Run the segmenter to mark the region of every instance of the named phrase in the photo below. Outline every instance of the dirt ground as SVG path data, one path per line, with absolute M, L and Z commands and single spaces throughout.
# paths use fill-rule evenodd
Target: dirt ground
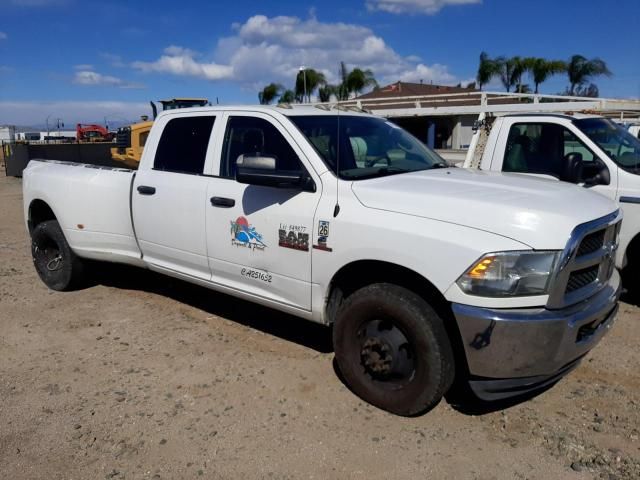
M 328 329 L 144 270 L 104 266 L 94 287 L 71 293 L 50 292 L 35 275 L 22 216 L 21 180 L 0 175 L 0 479 L 81 479 L 296 478 L 527 479 L 640 479 L 640 308 L 623 303 L 617 325 L 575 372 L 544 393 L 514 405 L 481 405 L 474 401 L 444 400 L 432 412 L 416 418 L 398 418 L 369 406 L 349 392 L 334 371 Z

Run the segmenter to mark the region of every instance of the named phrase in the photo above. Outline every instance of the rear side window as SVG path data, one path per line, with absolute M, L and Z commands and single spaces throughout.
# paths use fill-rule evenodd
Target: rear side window
M 162 133 L 155 156 L 154 165 L 155 170 L 194 174 L 202 174 L 208 145 L 215 117 L 211 116 L 198 116 L 196 117 L 183 117 L 170 120 L 166 125 Z

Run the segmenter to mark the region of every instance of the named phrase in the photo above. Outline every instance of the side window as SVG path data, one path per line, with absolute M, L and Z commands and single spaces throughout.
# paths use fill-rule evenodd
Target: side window
M 578 153 L 582 156 L 583 162 L 595 162 L 595 155 L 574 134 L 561 125 L 550 123 L 519 123 L 513 125 L 510 129 L 508 136 L 503 165 L 503 171 L 508 172 L 548 174 L 560 179 L 564 176 L 565 164 L 569 154 Z
M 579 153 L 582 157 L 583 162 L 594 162 L 596 158 L 592 151 L 587 148 L 573 133 L 566 129 L 564 131 L 564 152 L 565 156 L 571 153 Z
M 239 116 L 229 118 L 226 128 L 222 153 L 221 169 L 220 176 L 227 178 L 235 178 L 236 162 L 240 156 L 270 156 L 275 157 L 277 170 L 302 171 L 303 167 L 296 153 L 280 132 L 269 122 L 260 118 Z
M 198 116 L 196 117 L 181 117 L 170 120 L 166 125 L 161 136 L 154 159 L 154 169 L 158 170 L 194 174 L 202 174 L 208 145 L 215 117 L 211 116 Z
M 150 131 L 146 131 L 146 132 L 141 133 L 139 138 L 140 140 L 139 142 L 141 147 L 144 147 L 148 138 Z

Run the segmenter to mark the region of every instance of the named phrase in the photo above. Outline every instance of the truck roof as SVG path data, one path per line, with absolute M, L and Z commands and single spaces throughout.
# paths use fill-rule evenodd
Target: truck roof
M 171 110 L 161 112 L 159 116 L 171 115 L 192 112 L 208 112 L 241 111 L 268 113 L 276 113 L 288 116 L 307 116 L 330 115 L 353 115 L 372 116 L 371 114 L 356 107 L 347 107 L 335 105 L 321 104 L 312 105 L 308 104 L 304 105 L 294 104 L 279 104 L 277 105 L 221 105 L 201 107 L 195 107 Z
M 503 115 L 505 117 L 551 117 L 567 119 L 573 120 L 577 119 L 594 118 L 602 118 L 602 115 L 581 113 L 580 112 L 574 113 L 569 112 L 561 113 L 553 113 L 533 112 L 531 113 L 522 113 Z

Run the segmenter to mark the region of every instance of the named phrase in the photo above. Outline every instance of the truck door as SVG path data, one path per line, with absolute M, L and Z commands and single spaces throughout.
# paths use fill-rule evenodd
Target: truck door
M 208 179 L 202 175 L 212 130 L 216 119 L 211 115 L 190 114 L 190 116 L 168 116 L 158 121 L 166 122 L 158 142 L 150 142 L 149 146 L 155 145 L 155 151 L 146 152 L 151 156 L 153 165 L 136 173 L 132 192 L 132 210 L 135 232 L 145 260 L 153 266 L 208 280 L 210 276 L 207 254 L 205 227 L 205 211 Z
M 226 113 L 224 135 L 220 150 L 215 157 L 220 159 L 218 177 L 208 179 L 206 221 L 208 257 L 213 281 L 249 294 L 309 311 L 311 307 L 311 260 L 313 220 L 320 196 L 320 182 L 300 148 L 280 123 L 269 115 L 250 112 Z M 236 160 L 243 155 L 267 155 L 275 157 L 277 168 L 284 170 L 307 170 L 317 185 L 316 192 L 241 184 L 235 180 Z
M 492 170 L 500 170 L 504 172 L 521 173 L 587 185 L 591 189 L 615 200 L 617 185 L 617 170 L 608 168 L 606 163 L 596 155 L 581 133 L 571 126 L 558 122 L 531 120 L 516 117 L 505 119 L 501 127 L 500 136 L 492 164 Z M 582 167 L 582 174 L 580 179 L 573 178 L 569 168 L 569 162 L 580 160 Z M 590 181 L 603 170 L 607 172 L 609 180 L 608 184 L 599 184 L 591 186 Z

